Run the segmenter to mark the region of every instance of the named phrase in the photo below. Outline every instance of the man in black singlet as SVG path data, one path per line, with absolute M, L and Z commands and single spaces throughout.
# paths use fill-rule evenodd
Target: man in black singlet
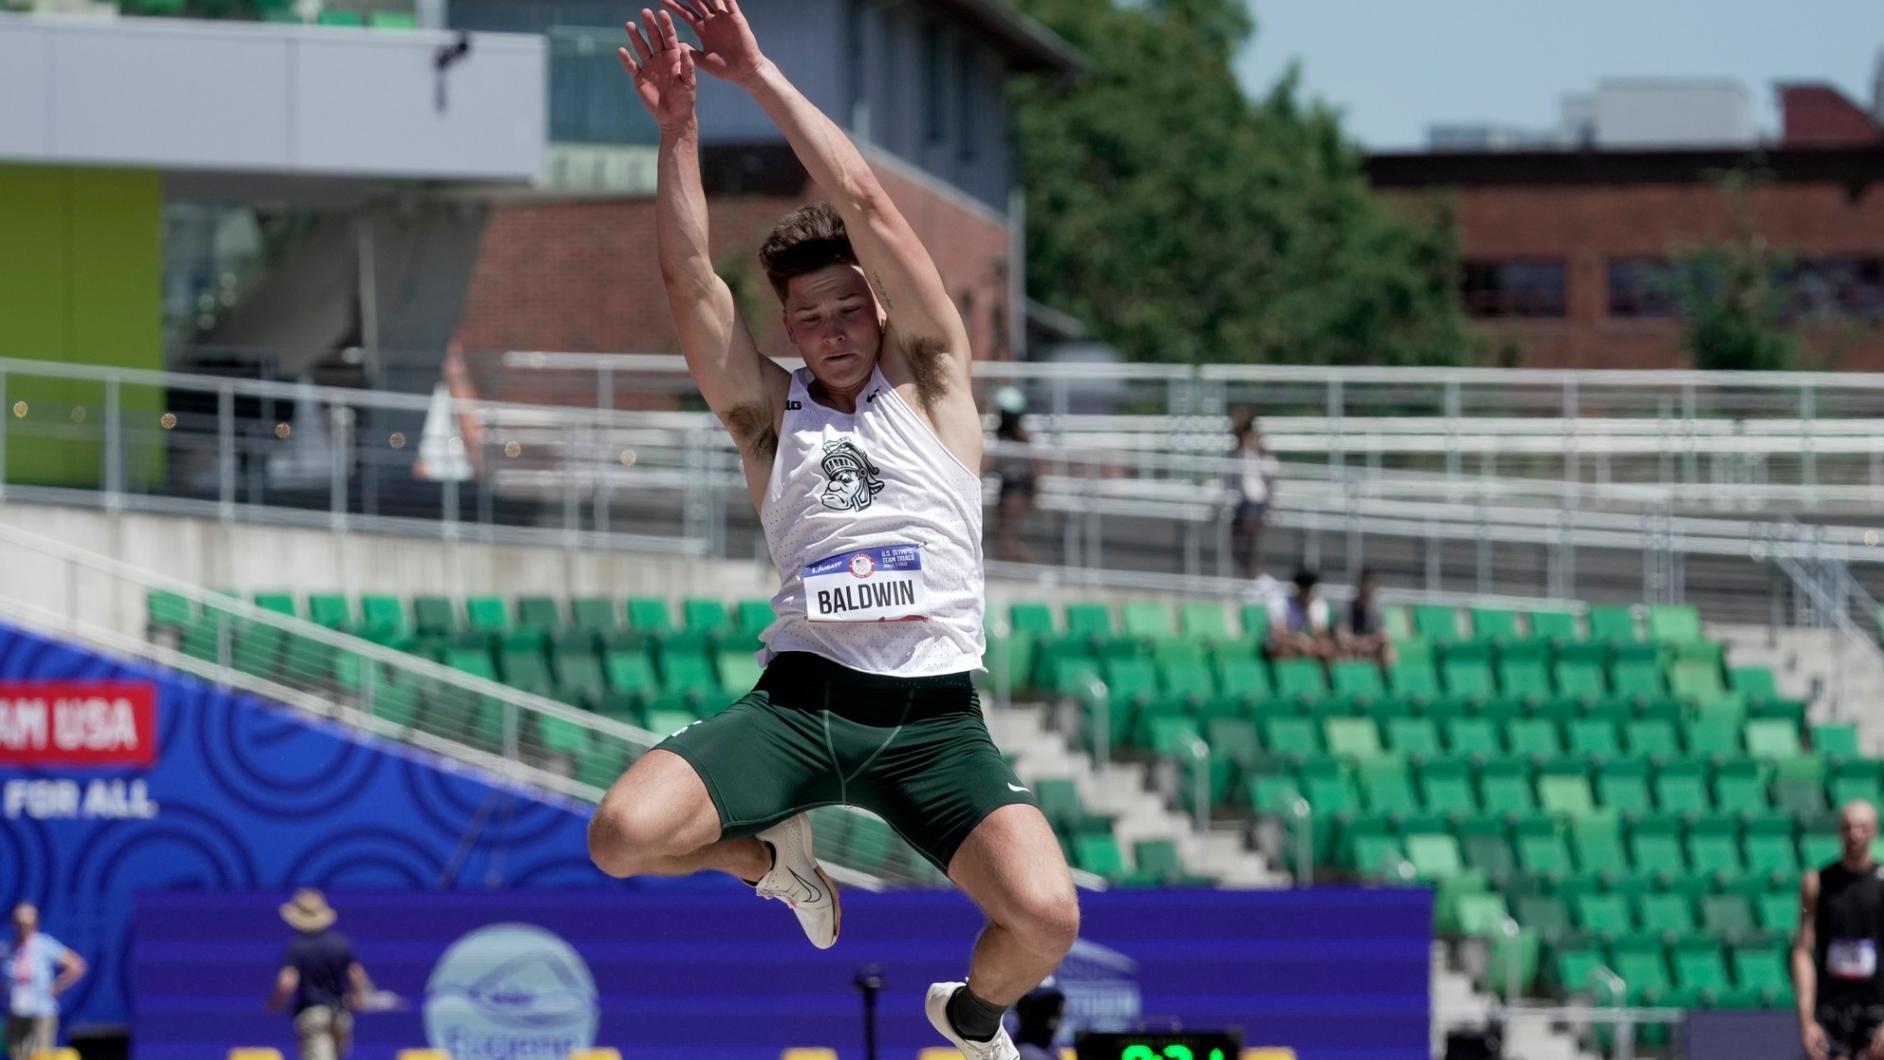
M 1878 832 L 1877 813 L 1869 803 L 1858 799 L 1841 808 L 1839 830 L 1843 850 L 1840 859 L 1804 876 L 1801 888 L 1801 918 L 1791 957 L 1803 1048 L 1810 1059 L 1861 1058 L 1884 1060 L 1884 976 L 1880 975 L 1878 954 L 1884 939 L 1884 868 L 1872 856 L 1872 843 Z

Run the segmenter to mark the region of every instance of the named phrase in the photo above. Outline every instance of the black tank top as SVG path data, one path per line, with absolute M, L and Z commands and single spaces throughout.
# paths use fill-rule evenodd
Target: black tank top
M 1819 869 L 1819 892 L 1815 916 L 1817 1001 L 1825 1005 L 1876 1005 L 1884 1002 L 1884 976 L 1879 975 L 1879 953 L 1884 936 L 1884 866 L 1875 864 L 1855 873 L 1838 861 Z

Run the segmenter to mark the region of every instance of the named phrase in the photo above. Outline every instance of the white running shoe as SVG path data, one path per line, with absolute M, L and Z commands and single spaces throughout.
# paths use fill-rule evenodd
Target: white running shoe
M 974 1042 L 963 1039 L 952 1028 L 947 1012 L 947 1005 L 953 994 L 967 984 L 959 982 L 933 983 L 926 994 L 925 1012 L 934 1029 L 960 1050 L 966 1060 L 1019 1060 L 1019 1053 L 1005 1028 L 1000 1028 L 991 1040 L 984 1042 Z
M 812 829 L 807 817 L 801 813 L 759 833 L 757 838 L 772 845 L 775 854 L 774 867 L 755 884 L 756 893 L 763 898 L 781 900 L 791 906 L 810 941 L 819 949 L 828 949 L 836 942 L 840 928 L 841 910 L 837 887 L 820 866 L 814 854 Z

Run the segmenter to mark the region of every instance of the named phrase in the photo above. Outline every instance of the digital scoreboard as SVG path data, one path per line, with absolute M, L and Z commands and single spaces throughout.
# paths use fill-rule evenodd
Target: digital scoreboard
M 1220 1032 L 1145 1033 L 1081 1033 L 1075 1039 L 1076 1060 L 1238 1060 L 1241 1049 L 1240 1034 Z

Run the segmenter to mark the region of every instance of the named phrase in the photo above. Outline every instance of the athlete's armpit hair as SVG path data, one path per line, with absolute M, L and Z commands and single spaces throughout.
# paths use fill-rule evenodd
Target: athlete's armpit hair
M 919 335 L 906 341 L 905 348 L 918 396 L 927 408 L 949 391 L 950 384 L 946 359 L 948 351 L 938 339 Z
M 720 417 L 741 453 L 762 461 L 771 459 L 777 452 L 778 437 L 771 410 L 765 403 L 752 402 L 731 407 Z

